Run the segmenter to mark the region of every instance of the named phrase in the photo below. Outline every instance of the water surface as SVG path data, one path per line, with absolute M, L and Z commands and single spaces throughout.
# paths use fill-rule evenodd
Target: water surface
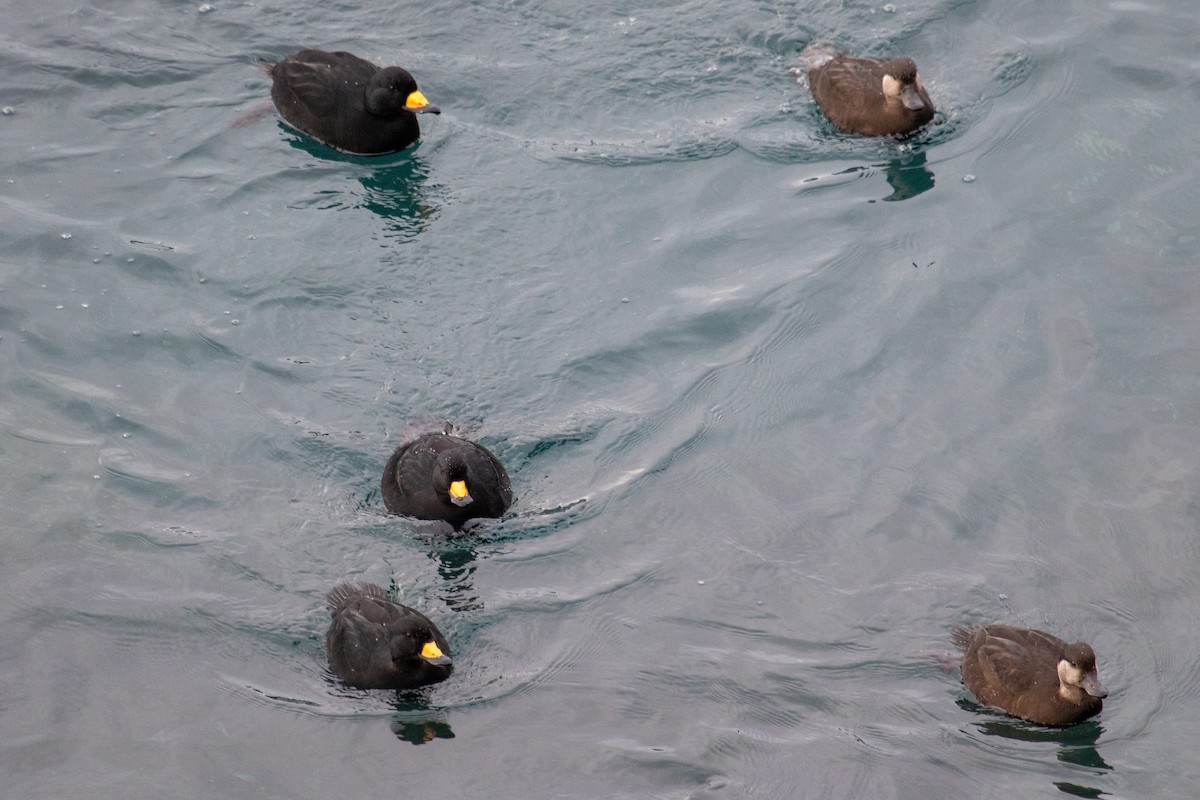
M 3 516 L 0 761 L 14 797 L 369 797 L 383 792 L 471 797 L 1193 797 L 1198 780 L 1200 541 L 1200 290 L 1196 267 L 1198 79 L 1191 3 L 920 2 L 908 4 L 666 2 L 585 10 L 576 3 L 171 4 L 121 0 L 97 6 L 18 2 L 3 12 L 0 215 L 0 506 Z M 416 148 L 380 159 L 346 158 L 289 130 L 263 105 L 269 84 L 255 65 L 305 46 L 339 49 L 410 68 L 442 116 L 426 119 Z M 1093 643 L 1110 697 L 1097 721 L 1052 732 L 982 712 L 937 664 L 953 626 L 992 619 L 1036 626 Z M 457 656 L 453 679 L 414 697 L 346 689 L 324 670 L 325 591 L 345 579 L 397 584 L 404 600 L 439 621 Z M 506 462 L 518 500 L 510 517 L 455 540 L 384 513 L 377 480 L 391 449 L 415 430 L 447 418 Z M 904 142 L 838 136 L 788 73 L 814 38 L 871 55 L 912 55 L 940 111 L 936 126 Z

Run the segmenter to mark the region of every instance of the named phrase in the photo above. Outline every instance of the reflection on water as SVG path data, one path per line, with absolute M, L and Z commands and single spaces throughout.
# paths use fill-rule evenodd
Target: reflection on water
M 430 553 L 430 557 L 437 562 L 437 571 L 441 581 L 440 598 L 450 610 L 459 612 L 483 609 L 483 603 L 474 592 L 473 577 L 476 570 L 476 549 L 470 538 L 460 537 L 443 539 L 442 546 Z
M 933 188 L 935 183 L 934 173 L 926 166 L 926 153 L 921 150 L 884 164 L 887 181 L 893 190 L 892 194 L 882 199 L 885 201 L 899 201 L 913 198 Z
M 884 202 L 907 200 L 929 191 L 935 186 L 935 174 L 927 167 L 927 157 L 924 150 L 907 152 L 887 162 L 850 167 L 824 175 L 810 177 L 803 180 L 803 184 L 836 185 L 843 176 L 848 179 L 875 176 L 878 170 L 882 169 L 887 182 L 892 190 L 891 194 L 881 198 Z M 833 178 L 833 182 L 828 182 L 826 178 Z M 869 203 L 877 202 L 873 198 Z
M 427 229 L 440 210 L 439 206 L 430 199 L 426 186 L 430 168 L 418 154 L 420 142 L 401 152 L 379 156 L 360 156 L 343 153 L 309 137 L 295 132 L 280 121 L 279 125 L 289 132 L 287 140 L 291 146 L 312 156 L 327 161 L 339 162 L 356 167 L 357 178 L 363 190 L 351 199 L 336 203 L 354 207 L 366 208 L 388 222 L 388 231 L 397 241 L 410 241 Z
M 1058 744 L 1057 757 L 1059 761 L 1091 769 L 1108 771 L 1114 769 L 1100 755 L 1096 746 L 1099 737 L 1104 730 L 1099 721 L 1094 719 L 1071 726 L 1062 728 L 1040 726 L 1010 717 L 976 723 L 978 728 L 984 734 L 1022 742 Z M 1065 793 L 1083 797 L 1098 797 L 1103 794 L 1100 790 L 1067 782 L 1055 782 L 1055 786 Z M 965 709 L 988 714 L 990 710 L 962 697 L 958 704 Z
M 397 692 L 395 703 L 396 712 L 388 725 L 398 739 L 416 745 L 426 744 L 437 739 L 454 739 L 455 735 L 449 723 L 445 709 L 430 707 L 424 695 L 418 691 Z
M 390 231 L 401 241 L 411 240 L 424 231 L 437 215 L 439 207 L 430 200 L 425 185 L 429 175 L 429 168 L 417 155 L 406 151 L 396 163 L 378 167 L 358 178 L 366 192 L 362 206 L 388 221 Z

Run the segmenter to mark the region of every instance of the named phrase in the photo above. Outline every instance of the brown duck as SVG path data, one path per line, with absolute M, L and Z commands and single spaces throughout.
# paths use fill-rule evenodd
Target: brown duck
M 816 44 L 806 47 L 801 60 L 806 64 L 809 87 L 820 110 L 833 124 L 846 133 L 869 136 L 910 133 L 930 121 L 934 114 L 934 105 L 919 79 L 915 62 L 909 58 L 897 58 L 885 61 L 840 54 L 825 45 Z
M 1099 713 L 1108 692 L 1099 681 L 1095 654 L 1091 646 L 1083 642 L 1070 643 L 1043 631 L 1000 624 L 990 624 L 955 629 L 950 640 L 965 651 L 962 663 L 962 681 L 980 703 L 1000 709 L 1011 715 L 1042 725 L 1063 726 L 1074 724 Z

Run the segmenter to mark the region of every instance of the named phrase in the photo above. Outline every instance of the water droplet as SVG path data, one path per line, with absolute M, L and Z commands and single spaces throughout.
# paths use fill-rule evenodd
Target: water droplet
M 87 303 L 81 303 L 81 308 L 87 309 L 88 307 L 89 309 L 89 304 Z
M 699 585 L 704 585 L 706 581 L 702 580 L 698 580 L 697 583 Z
M 233 325 L 238 325 L 240 324 L 238 319 L 232 319 L 230 324 Z
M 61 236 L 62 239 L 67 240 L 72 238 L 72 235 L 69 233 L 62 233 Z
M 621 300 L 622 303 L 629 303 L 630 301 L 628 297 L 622 297 Z
M 101 476 L 99 474 L 95 474 L 94 476 L 93 474 L 93 479 L 99 480 Z
M 257 236 L 252 234 L 247 237 L 250 240 L 256 240 Z
M 127 432 L 122 434 L 122 438 L 126 439 L 131 438 L 131 433 Z
M 201 14 L 206 14 L 212 12 L 215 8 L 213 5 L 206 3 L 200 5 L 197 10 Z
M 896 9 L 895 5 L 890 3 L 884 5 L 882 10 L 886 13 L 894 13 Z
M 2 110 L 0 110 L 5 115 L 10 115 L 10 116 L 15 114 L 15 109 L 11 106 L 4 106 Z
M 962 181 L 965 183 L 970 183 L 976 181 L 976 176 L 972 174 L 967 174 L 963 176 Z
M 139 330 L 133 330 L 131 334 L 135 337 L 140 337 L 141 335 L 141 331 Z
M 56 310 L 61 310 L 65 307 L 62 305 L 57 305 L 56 308 Z

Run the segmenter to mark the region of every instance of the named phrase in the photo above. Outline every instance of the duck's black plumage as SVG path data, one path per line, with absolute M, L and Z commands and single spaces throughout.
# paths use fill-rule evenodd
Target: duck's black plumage
M 1077 723 L 1100 712 L 1107 692 L 1099 681 L 1095 654 L 1090 645 L 1082 642 L 1070 643 L 1043 631 L 1000 624 L 989 624 L 955 629 L 950 640 L 965 651 L 962 666 L 962 681 L 980 703 L 1000 709 L 1011 715 L 1039 724 L 1061 726 Z
M 392 601 L 384 589 L 376 584 L 340 584 L 326 595 L 332 621 L 326 637 L 326 648 L 331 671 L 348 685 L 366 689 L 408 689 L 443 681 L 450 676 L 453 667 L 447 642 L 435 625 L 421 613 Z
M 278 111 L 287 123 L 329 146 L 351 154 L 376 155 L 399 151 L 414 143 L 420 134 L 416 113 L 439 113 L 439 108 L 428 104 L 411 73 L 400 67 L 381 68 L 350 53 L 305 49 L 264 68 L 272 78 L 271 96 Z
M 810 90 L 820 110 L 833 124 L 846 133 L 870 136 L 910 133 L 930 121 L 934 114 L 934 105 L 919 79 L 915 62 L 908 58 L 897 58 L 885 61 L 839 54 L 829 57 L 827 48 L 822 45 L 810 45 L 801 58 L 809 65 L 807 75 Z
M 381 481 L 381 491 L 384 502 L 389 511 L 426 520 L 443 520 L 458 528 L 473 518 L 500 518 L 512 503 L 512 491 L 508 475 L 496 456 L 479 444 L 452 434 L 452 426 L 447 425 L 444 433 L 426 435 L 400 446 L 387 462 Z

